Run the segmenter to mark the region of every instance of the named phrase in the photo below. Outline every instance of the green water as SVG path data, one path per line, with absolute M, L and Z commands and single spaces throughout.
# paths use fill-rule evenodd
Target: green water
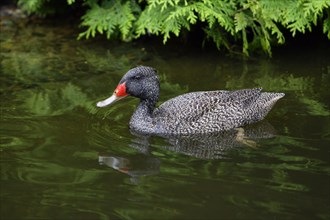
M 126 44 L 102 40 L 76 41 L 75 29 L 61 25 L 36 24 L 28 26 L 10 24 L 2 27 L 1 42 L 1 146 L 0 150 L 1 174 L 1 219 L 330 219 L 330 154 L 330 109 L 330 68 L 329 45 L 320 45 L 274 53 L 273 59 L 253 59 L 248 61 L 222 56 L 215 52 L 201 51 L 182 44 L 163 47 L 153 42 Z M 98 110 L 94 105 L 111 94 L 123 74 L 130 68 L 140 64 L 156 67 L 162 77 L 160 102 L 189 91 L 262 87 L 267 91 L 285 92 L 286 96 L 277 103 L 265 122 L 244 128 L 242 141 L 237 138 L 237 133 L 226 133 L 216 137 L 196 137 L 189 139 L 163 139 L 159 137 L 139 137 L 129 133 L 128 122 L 137 102 L 134 98 L 127 98 L 108 108 Z

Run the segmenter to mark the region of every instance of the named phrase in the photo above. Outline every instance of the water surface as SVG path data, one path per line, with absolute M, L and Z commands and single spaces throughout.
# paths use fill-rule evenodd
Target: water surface
M 330 143 L 329 99 L 330 61 L 327 45 L 318 45 L 308 48 L 275 53 L 273 59 L 258 58 L 247 61 L 231 58 L 212 51 L 193 49 L 181 44 L 166 47 L 146 42 L 124 44 L 102 40 L 76 41 L 76 32 L 70 26 L 43 24 L 22 25 L 9 24 L 2 27 L 1 42 L 1 160 L 1 219 L 330 219 L 330 213 L 330 167 L 329 149 Z M 111 94 L 123 74 L 130 68 L 140 64 L 156 67 L 162 79 L 160 103 L 172 97 L 190 91 L 263 87 L 265 91 L 285 92 L 286 96 L 277 103 L 265 121 L 238 131 L 222 134 L 218 136 L 175 139 L 136 136 L 129 131 L 128 121 L 138 101 L 130 97 L 104 109 L 96 109 L 95 103 Z

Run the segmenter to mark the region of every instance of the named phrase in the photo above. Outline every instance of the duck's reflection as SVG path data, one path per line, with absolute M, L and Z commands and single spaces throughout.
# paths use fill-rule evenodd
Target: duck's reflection
M 252 126 L 247 126 L 243 128 L 238 128 L 228 131 L 220 132 L 212 134 L 202 135 L 197 135 L 174 137 L 169 137 L 165 140 L 171 145 L 167 146 L 163 146 L 163 148 L 191 156 L 203 159 L 215 159 L 226 158 L 228 153 L 232 150 L 237 150 L 244 147 L 257 148 L 260 139 L 265 139 L 274 137 L 276 133 L 274 128 L 267 122 L 263 122 Z
M 234 150 L 238 150 L 245 147 L 253 148 L 257 148 L 261 139 L 266 139 L 274 137 L 276 133 L 275 129 L 267 122 L 262 122 L 257 124 L 219 133 L 203 135 L 175 136 L 163 136 L 164 139 L 167 144 L 155 147 L 176 152 L 182 154 L 202 159 L 214 159 L 227 158 L 228 153 Z M 140 176 L 152 175 L 158 173 L 160 168 L 160 160 L 157 158 L 149 154 L 150 144 L 149 140 L 150 136 L 143 135 L 132 132 L 134 135 L 130 147 L 135 149 L 141 153 L 137 156 L 123 157 L 122 156 L 106 155 L 99 156 L 99 163 L 108 166 L 121 172 L 128 174 L 131 178 L 132 182 L 137 183 Z
M 99 164 L 101 165 L 105 165 L 128 175 L 131 177 L 131 182 L 135 184 L 139 184 L 139 179 L 141 176 L 145 176 L 152 175 L 159 173 L 160 164 L 160 160 L 158 158 L 149 156 L 141 155 L 139 155 L 135 157 L 130 157 L 124 158 L 126 157 L 100 155 L 99 158 Z

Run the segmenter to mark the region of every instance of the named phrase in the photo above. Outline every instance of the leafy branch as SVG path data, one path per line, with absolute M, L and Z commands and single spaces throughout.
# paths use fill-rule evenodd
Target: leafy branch
M 190 31 L 193 26 L 200 28 L 205 34 L 206 39 L 211 39 L 216 45 L 218 49 L 225 48 L 230 52 L 235 44 L 241 45 L 241 52 L 248 57 L 250 51 L 261 49 L 271 57 L 271 46 L 275 44 L 282 44 L 286 41 L 282 30 L 288 29 L 293 36 L 312 30 L 313 25 L 323 25 L 323 32 L 330 40 L 330 0 L 297 0 L 293 1 L 281 0 L 165 0 L 83 0 L 83 5 L 88 8 L 82 18 L 81 26 L 88 28 L 78 35 L 78 39 L 94 37 L 98 34 L 104 35 L 108 38 L 119 38 L 126 42 L 146 35 L 162 35 L 164 44 L 170 39 L 172 34 L 177 37 L 184 31 Z M 18 0 L 18 4 L 29 13 L 43 14 L 47 5 L 56 0 Z M 67 5 L 82 4 L 75 0 L 67 0 Z

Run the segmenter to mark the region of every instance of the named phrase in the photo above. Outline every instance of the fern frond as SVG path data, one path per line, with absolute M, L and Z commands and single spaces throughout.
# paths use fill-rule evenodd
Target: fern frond
M 81 25 L 89 27 L 87 30 L 79 35 L 78 38 L 86 37 L 87 38 L 91 37 L 95 37 L 97 32 L 101 34 L 105 33 L 108 39 L 110 39 L 112 35 L 116 33 L 116 29 L 118 28 L 120 34 L 122 39 L 125 40 L 129 39 L 134 20 L 136 19 L 133 13 L 132 8 L 131 2 L 127 2 L 123 4 L 119 1 L 105 1 L 101 6 L 96 4 L 82 17 L 83 21 Z
M 165 11 L 160 12 L 162 6 L 158 5 L 154 5 L 156 6 L 149 6 L 143 11 L 141 13 L 138 19 L 135 24 L 136 24 L 136 30 L 135 28 L 136 37 L 139 37 L 146 34 L 153 34 L 157 35 L 162 31 L 163 27 L 163 23 L 168 17 L 171 10 L 169 9 L 163 10 Z
M 174 33 L 175 36 L 179 36 L 182 26 L 188 30 L 190 29 L 190 24 L 195 24 L 197 21 L 197 17 L 195 14 L 194 9 L 195 9 L 194 5 L 188 5 L 188 3 L 181 3 L 181 5 L 174 5 L 180 3 L 180 1 L 165 1 L 158 5 L 156 5 L 154 0 L 151 6 L 142 12 L 136 24 L 137 24 L 136 33 L 138 37 L 147 33 L 154 34 L 158 35 L 160 32 L 163 36 L 163 43 L 166 43 L 170 37 L 170 33 Z
M 76 1 L 74 0 L 67 0 L 67 3 L 70 5 L 74 3 Z
M 17 4 L 25 11 L 29 13 L 30 14 L 35 13 L 39 14 L 43 14 L 43 12 L 41 10 L 44 4 L 45 4 L 49 1 L 47 0 L 18 0 Z
M 234 21 L 233 17 L 235 12 L 235 8 L 233 4 L 217 1 L 208 1 L 204 3 L 200 2 L 196 3 L 196 12 L 197 10 L 199 16 L 202 21 L 208 21 L 209 25 L 209 27 L 213 26 L 214 22 L 216 22 L 227 31 L 233 35 L 234 35 Z
M 327 12 L 327 16 L 324 20 L 323 25 L 323 32 L 325 35 L 326 33 L 328 38 L 330 41 L 330 9 L 328 9 Z

